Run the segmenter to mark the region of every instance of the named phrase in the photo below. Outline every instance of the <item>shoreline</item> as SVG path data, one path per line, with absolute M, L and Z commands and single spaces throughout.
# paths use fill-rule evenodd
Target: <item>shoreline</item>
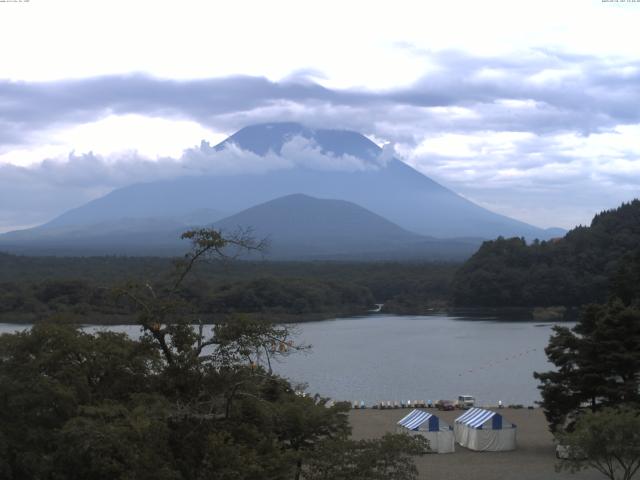
M 581 307 L 498 307 L 490 308 L 476 307 L 461 308 L 455 307 L 411 311 L 407 310 L 399 311 L 387 310 L 383 306 L 382 311 L 360 310 L 305 313 L 301 314 L 285 313 L 245 313 L 241 312 L 219 313 L 205 315 L 193 313 L 193 317 L 204 318 L 206 324 L 213 324 L 222 319 L 236 315 L 254 319 L 263 319 L 278 324 L 291 324 L 328 321 L 337 319 L 358 318 L 365 316 L 443 316 L 460 319 L 469 320 L 505 322 L 571 322 L 576 321 L 581 311 Z M 69 319 L 66 323 L 77 325 L 115 326 L 119 325 L 138 325 L 134 314 L 123 314 L 95 313 L 81 314 L 69 312 L 59 314 Z M 31 313 L 12 312 L 0 314 L 0 324 L 30 325 L 50 320 Z

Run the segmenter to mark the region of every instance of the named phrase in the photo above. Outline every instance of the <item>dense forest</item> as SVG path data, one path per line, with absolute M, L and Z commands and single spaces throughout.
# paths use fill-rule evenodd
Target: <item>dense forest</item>
M 563 305 L 568 306 L 579 306 L 594 302 L 605 302 L 610 294 L 609 286 L 614 279 L 624 278 L 629 256 L 637 254 L 640 243 L 640 200 L 634 200 L 613 210 L 602 212 L 594 217 L 590 226 L 581 226 L 572 230 L 563 238 L 529 244 L 519 238 L 500 238 L 483 244 L 477 253 L 458 270 L 452 285 L 452 298 L 457 306 L 505 307 L 510 306 L 526 307 Z
M 464 264 L 416 262 L 280 262 L 258 261 L 212 262 L 196 266 L 181 288 L 193 307 L 191 314 L 211 320 L 228 314 L 243 313 L 282 322 L 312 320 L 341 315 L 363 314 L 372 309 L 374 304 L 384 304 L 383 311 L 400 314 L 422 314 L 437 310 L 472 307 L 502 309 L 559 306 L 578 307 L 589 303 L 607 301 L 613 281 L 633 289 L 627 278 L 629 259 L 638 254 L 640 242 L 640 201 L 635 200 L 616 209 L 597 214 L 589 227 L 576 227 L 563 238 L 527 244 L 522 238 L 500 238 L 484 243 L 476 254 Z M 126 323 L 134 321 L 132 307 L 117 294 L 129 282 L 161 283 L 173 267 L 174 259 L 147 257 L 27 257 L 0 253 L 0 322 L 30 323 L 63 315 L 69 322 Z
M 228 314 L 243 313 L 266 316 L 275 321 L 296 321 L 367 312 L 376 303 L 384 303 L 386 311 L 400 313 L 423 312 L 446 305 L 451 280 L 459 265 L 446 263 L 358 262 L 236 262 L 212 262 L 197 266 L 182 287 L 184 296 L 189 298 L 196 314 L 210 319 Z M 165 258 L 121 257 L 29 257 L 0 254 L 0 322 L 30 323 L 62 315 L 69 321 L 104 323 L 126 323 L 134 321 L 131 306 L 117 294 L 129 282 L 161 283 L 173 266 L 173 261 Z

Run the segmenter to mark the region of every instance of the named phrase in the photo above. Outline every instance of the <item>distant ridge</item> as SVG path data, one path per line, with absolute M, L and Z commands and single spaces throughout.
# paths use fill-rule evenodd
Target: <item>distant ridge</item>
M 269 242 L 269 250 L 243 258 L 261 258 L 271 260 L 405 260 L 412 259 L 458 261 L 468 258 L 480 245 L 481 239 L 459 239 L 441 240 L 423 236 L 407 231 L 378 215 L 350 202 L 340 200 L 318 199 L 302 194 L 292 194 L 252 207 L 213 223 L 203 222 L 198 225 L 187 225 L 165 219 L 138 219 L 93 225 L 89 228 L 73 227 L 52 228 L 39 235 L 30 230 L 6 235 L 2 240 L 8 251 L 44 255 L 100 255 L 105 253 L 130 256 L 149 255 L 170 256 L 182 254 L 188 247 L 187 243 L 179 239 L 181 233 L 189 228 L 207 226 L 232 234 L 239 229 L 251 228 L 253 236 L 258 239 L 266 238 Z
M 270 239 L 268 258 L 276 259 L 361 258 L 406 259 L 412 257 L 455 260 L 468 258 L 479 245 L 479 240 L 457 240 L 443 241 L 418 235 L 407 231 L 378 215 L 350 202 L 328 199 L 318 199 L 302 194 L 292 194 L 255 206 L 213 224 L 218 229 L 231 232 L 240 227 L 251 225 L 256 237 Z

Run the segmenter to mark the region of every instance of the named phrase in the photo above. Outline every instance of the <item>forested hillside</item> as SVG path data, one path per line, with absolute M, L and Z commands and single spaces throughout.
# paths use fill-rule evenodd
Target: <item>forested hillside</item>
M 386 263 L 312 262 L 236 262 L 232 264 L 214 262 L 197 266 L 183 286 L 183 294 L 189 298 L 196 314 L 216 316 L 232 313 L 247 313 L 265 316 L 277 321 L 297 321 L 330 317 L 335 315 L 360 314 L 370 310 L 374 303 L 386 303 L 389 312 L 413 313 L 444 304 L 448 298 L 450 282 L 459 264 L 390 262 Z M 117 289 L 130 282 L 161 282 L 172 268 L 172 261 L 165 258 L 138 257 L 27 257 L 0 254 L 0 322 L 34 323 L 50 317 L 63 315 L 67 320 L 83 323 L 127 323 L 134 320 L 131 310 L 117 295 Z
M 590 226 L 575 228 L 562 238 L 528 244 L 521 238 L 502 238 L 484 243 L 476 254 L 464 264 L 423 262 L 280 262 L 242 261 L 231 264 L 215 263 L 198 266 L 184 286 L 184 294 L 190 297 L 198 312 L 211 314 L 250 313 L 270 316 L 279 321 L 295 321 L 336 315 L 365 313 L 375 303 L 385 303 L 384 311 L 391 313 L 423 313 L 433 308 L 462 307 L 515 307 L 576 306 L 608 300 L 611 285 L 616 284 L 617 291 L 629 291 L 628 296 L 637 287 L 630 259 L 640 254 L 640 201 L 635 200 L 616 209 L 596 215 Z M 85 321 L 89 314 L 92 322 L 105 323 L 127 321 L 130 312 L 126 304 L 116 301 L 114 290 L 130 281 L 160 281 L 172 267 L 172 259 L 147 257 L 25 257 L 0 254 L 0 322 L 31 322 L 61 314 Z
M 572 230 L 563 238 L 540 242 L 536 241 L 529 245 L 521 238 L 502 238 L 484 243 L 476 254 L 463 265 L 456 274 L 452 287 L 454 301 L 457 306 L 520 306 L 524 307 L 560 305 L 573 306 L 605 301 L 610 294 L 609 281 L 623 281 L 627 274 L 628 259 L 640 250 L 640 201 L 636 199 L 617 208 L 596 215 L 589 226 L 581 226 Z

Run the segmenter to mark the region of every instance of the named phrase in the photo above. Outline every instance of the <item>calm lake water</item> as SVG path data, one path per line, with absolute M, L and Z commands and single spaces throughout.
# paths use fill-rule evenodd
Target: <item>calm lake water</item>
M 481 404 L 497 404 L 499 399 L 505 404 L 516 403 L 530 405 L 540 398 L 532 372 L 550 370 L 544 353 L 551 331 L 551 324 L 467 319 L 443 316 L 394 316 L 377 314 L 369 316 L 296 324 L 297 342 L 312 345 L 312 352 L 293 355 L 274 365 L 274 370 L 295 382 L 306 382 L 310 393 L 317 393 L 339 400 L 364 400 L 368 405 L 380 401 L 455 399 L 460 394 L 474 395 Z M 108 328 L 135 336 L 139 335 L 139 326 L 116 326 Z M 16 331 L 26 326 L 0 324 L 0 333 Z M 86 327 L 93 332 L 106 327 Z

